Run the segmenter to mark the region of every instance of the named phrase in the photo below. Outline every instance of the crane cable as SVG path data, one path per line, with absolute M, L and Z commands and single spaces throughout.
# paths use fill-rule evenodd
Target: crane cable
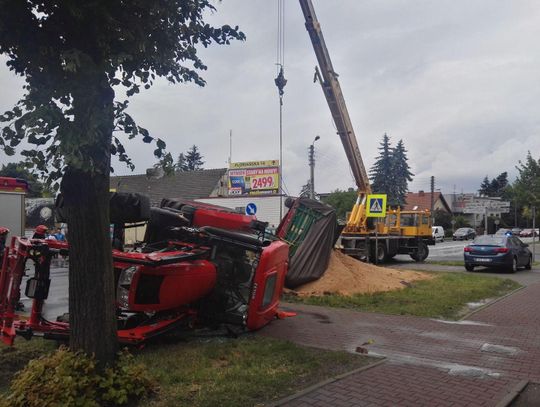
M 276 62 L 278 74 L 283 67 L 285 63 L 285 41 L 284 18 L 284 0 L 277 0 L 278 4 L 277 27 L 278 25 L 277 36 L 277 45 L 276 49 L 277 51 Z
M 284 0 L 277 0 L 278 5 L 277 38 L 277 58 L 276 65 L 278 72 L 277 77 L 273 80 L 278 89 L 279 97 L 279 153 L 280 157 L 279 164 L 279 171 L 280 181 L 279 185 L 280 205 L 279 211 L 280 215 L 280 221 L 283 217 L 283 145 L 282 141 L 283 137 L 283 102 L 284 88 L 287 82 L 284 76 L 284 54 L 285 48 L 284 9 L 285 5 Z

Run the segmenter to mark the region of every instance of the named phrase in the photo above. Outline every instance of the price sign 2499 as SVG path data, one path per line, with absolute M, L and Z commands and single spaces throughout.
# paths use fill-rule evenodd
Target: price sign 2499
M 277 188 L 275 176 L 274 174 L 270 175 L 264 175 L 252 176 L 251 181 L 251 188 L 252 190 L 256 190 L 273 189 Z

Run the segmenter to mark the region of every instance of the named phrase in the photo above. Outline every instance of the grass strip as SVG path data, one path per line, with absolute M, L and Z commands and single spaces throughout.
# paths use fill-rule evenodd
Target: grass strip
M 518 283 L 512 280 L 461 273 L 444 273 L 436 272 L 433 279 L 414 282 L 402 290 L 347 296 L 333 294 L 317 297 L 302 297 L 287 295 L 285 301 L 315 305 L 344 308 L 389 314 L 451 319 L 458 319 L 463 313 L 467 303 L 480 301 L 485 299 L 499 297 L 520 287 Z
M 173 337 L 164 337 L 159 342 L 150 344 L 135 354 L 136 361 L 144 364 L 159 386 L 157 394 L 150 399 L 140 400 L 138 406 L 162 407 L 173 406 L 214 407 L 249 407 L 280 399 L 324 380 L 376 362 L 379 359 L 343 352 L 336 352 L 299 346 L 290 342 L 262 337 L 255 334 L 247 334 L 237 339 L 220 337 L 178 340 Z M 55 349 L 56 342 L 36 338 L 29 341 L 17 340 L 14 347 L 8 347 L 0 344 L 0 363 L 3 367 L 0 371 L 0 397 L 7 393 L 12 376 L 29 361 Z
M 0 343 L 0 395 L 8 390 L 11 381 L 15 373 L 24 367 L 29 361 L 55 349 L 56 345 L 55 341 L 47 341 L 40 338 L 36 338 L 29 341 L 18 338 L 16 342 L 16 346 L 11 347 Z
M 155 407 L 178 406 L 209 407 L 213 406 L 228 407 L 254 406 L 284 397 L 316 383 L 342 373 L 373 363 L 376 359 L 365 357 L 344 352 L 334 352 L 300 346 L 290 342 L 261 337 L 254 335 L 247 335 L 239 339 L 214 339 L 210 341 L 196 341 L 165 345 L 149 349 L 137 356 L 137 360 L 146 364 L 151 373 L 157 380 L 161 388 L 156 399 L 146 401 L 141 404 Z

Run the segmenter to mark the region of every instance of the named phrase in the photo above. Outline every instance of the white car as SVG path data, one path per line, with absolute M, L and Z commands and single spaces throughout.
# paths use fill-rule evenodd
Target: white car
M 444 230 L 442 226 L 433 226 L 432 229 L 432 236 L 436 243 L 438 241 L 443 242 L 444 240 L 445 235 Z

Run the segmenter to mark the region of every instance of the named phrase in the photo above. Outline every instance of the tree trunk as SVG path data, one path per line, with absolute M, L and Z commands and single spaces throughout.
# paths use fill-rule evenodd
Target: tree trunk
M 64 206 L 67 216 L 69 235 L 69 284 L 70 348 L 76 351 L 80 350 L 96 357 L 101 366 L 113 363 L 117 348 L 114 281 L 109 226 L 109 193 L 110 149 L 114 117 L 113 112 L 114 93 L 103 76 L 87 78 L 89 85 L 82 93 L 73 93 L 74 118 L 74 128 L 82 132 L 79 136 L 83 142 L 79 156 L 75 159 L 66 158 L 67 169 L 62 180 L 61 189 L 64 199 Z

